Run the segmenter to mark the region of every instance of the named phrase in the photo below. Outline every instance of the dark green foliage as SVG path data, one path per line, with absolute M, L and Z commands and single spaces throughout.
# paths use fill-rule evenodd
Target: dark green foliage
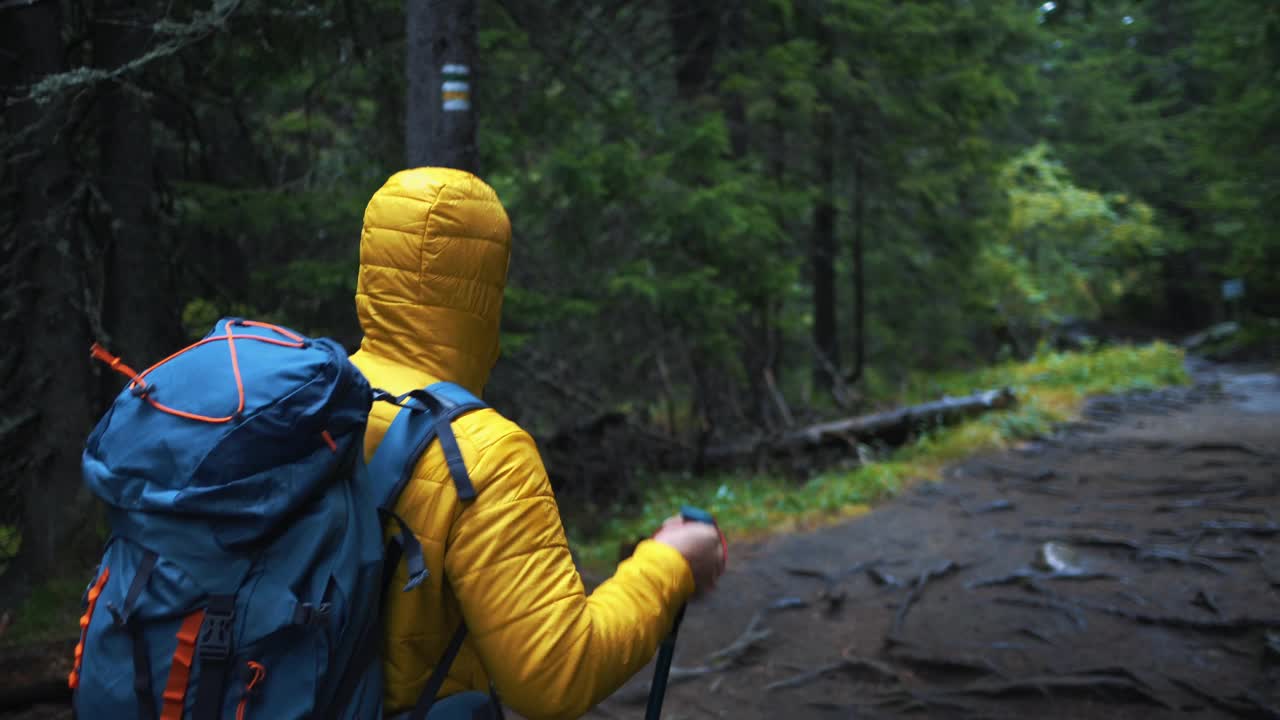
M 611 410 L 627 414 L 629 427 L 695 467 L 698 447 L 835 412 L 853 412 L 891 394 L 913 373 L 1030 355 L 1063 324 L 1085 322 L 1182 331 L 1229 315 L 1280 317 L 1280 5 L 1242 0 L 1061 0 L 1046 4 L 1009 0 L 767 0 L 718 4 L 482 0 L 478 5 L 477 111 L 482 173 L 509 207 L 516 238 L 500 360 L 489 399 L 542 435 Z M 77 464 L 76 447 L 31 449 L 30 437 L 55 437 L 29 409 L 55 353 L 75 376 L 76 418 L 94 417 L 113 384 L 96 380 L 83 357 L 60 349 L 103 339 L 137 366 L 149 364 L 159 345 L 204 332 L 219 314 L 253 315 L 358 343 L 352 298 L 363 204 L 405 157 L 405 8 L 398 2 L 223 0 L 95 4 L 56 2 L 0 8 L 0 30 L 39 20 L 63 28 L 22 41 L 47 52 L 0 53 L 3 116 L 0 243 L 6 258 L 0 332 L 22 338 L 36 296 L 67 308 L 66 336 L 31 354 L 0 350 L 0 369 L 28 378 L 0 395 L 20 411 L 0 417 L 4 477 L 37 478 L 40 464 L 56 454 L 64 475 Z M 1222 279 L 1244 278 L 1248 295 L 1230 309 L 1218 299 Z M 855 308 L 853 247 L 860 238 L 865 307 Z M 142 47 L 103 39 L 110 22 L 126 22 Z M 150 162 L 127 163 L 111 138 L 125 138 Z M 810 262 L 815 250 L 835 253 L 830 275 Z M 10 482 L 0 498 L 20 498 Z
M 1083 185 L 1139 198 L 1154 208 L 1176 251 L 1165 256 L 1160 298 L 1145 297 L 1135 306 L 1140 312 L 1166 314 L 1193 327 L 1223 316 L 1216 302 L 1221 279 L 1243 276 L 1249 288 L 1248 306 L 1261 314 L 1276 315 L 1280 307 L 1280 242 L 1274 233 L 1280 173 L 1276 131 L 1280 126 L 1280 74 L 1280 7 L 1241 0 L 1159 0 L 1155 2 L 1065 3 L 1045 17 L 1046 43 L 1040 55 L 1045 86 L 1032 99 L 1041 112 L 1032 123 L 1051 142 Z

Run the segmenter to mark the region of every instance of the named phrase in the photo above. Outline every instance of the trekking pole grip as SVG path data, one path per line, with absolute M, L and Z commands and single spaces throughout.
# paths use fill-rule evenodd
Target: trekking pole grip
M 686 605 L 681 605 L 676 614 L 671 632 L 662 642 L 656 662 L 654 677 L 650 690 L 645 720 L 659 720 L 674 652 L 678 631 L 686 610 Z M 697 522 L 707 524 L 719 529 L 714 517 L 709 512 L 693 506 L 681 506 L 680 517 L 688 522 Z M 727 561 L 727 544 L 721 531 L 722 550 Z

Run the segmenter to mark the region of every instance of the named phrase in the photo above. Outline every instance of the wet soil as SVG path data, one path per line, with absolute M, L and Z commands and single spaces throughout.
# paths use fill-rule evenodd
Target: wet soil
M 862 518 L 824 529 L 739 547 L 717 593 L 691 606 L 681 632 L 663 718 L 1119 718 L 1280 718 L 1280 377 L 1266 372 L 1200 367 L 1196 387 L 1093 400 L 1082 421 L 1009 452 L 982 455 L 948 469 L 944 482 L 922 484 Z M 648 671 L 591 713 L 592 718 L 642 718 Z

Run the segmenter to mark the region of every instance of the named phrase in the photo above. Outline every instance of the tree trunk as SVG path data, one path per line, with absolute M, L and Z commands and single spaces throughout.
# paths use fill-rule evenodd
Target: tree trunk
M 674 50 L 677 58 L 676 77 L 677 90 L 680 100 L 687 103 L 693 101 L 707 88 L 712 77 L 720 21 L 718 4 L 687 3 L 682 0 L 669 0 L 668 10 Z
M 742 364 L 746 370 L 747 386 L 751 401 L 750 421 L 758 427 L 771 429 L 780 392 L 767 382 L 777 377 L 775 342 L 777 331 L 772 308 L 774 301 L 772 294 L 759 293 L 751 298 L 751 309 L 746 322 L 745 341 L 740 356 Z M 750 149 L 750 128 L 747 120 L 745 94 L 736 90 L 720 91 L 730 136 L 730 146 L 735 162 L 746 157 Z M 728 6 L 724 39 L 726 47 L 739 73 L 747 41 L 745 0 L 734 0 Z
M 747 341 L 740 355 L 740 361 L 745 371 L 751 402 L 750 421 L 758 427 L 768 429 L 774 426 L 772 419 L 776 406 L 775 396 L 766 379 L 775 377 L 772 366 L 774 353 L 772 346 L 774 332 L 770 299 L 762 297 L 754 301 L 745 323 L 745 336 Z
M 68 145 L 58 137 L 70 123 L 68 102 L 57 98 L 42 106 L 30 101 L 16 103 L 7 109 L 13 130 L 31 132 L 19 157 L 9 159 L 19 183 L 15 249 L 11 269 L 20 274 L 14 337 L 20 337 L 17 375 L 7 380 L 17 386 L 17 409 L 34 411 L 35 418 L 22 426 L 11 446 L 22 455 L 17 480 L 21 500 L 19 570 L 31 579 L 79 568 L 78 550 L 84 548 L 88 502 L 81 482 L 80 453 L 90 425 L 91 379 L 88 351 L 90 339 L 82 306 L 85 288 L 82 247 L 73 222 L 74 191 Z M 28 86 L 53 73 L 65 71 L 60 3 L 42 2 L 5 10 L 0 25 L 5 47 L 16 49 L 21 83 Z
M 479 173 L 479 159 L 474 101 L 478 51 L 475 0 L 406 0 L 407 37 L 407 69 L 406 156 L 409 167 L 439 166 Z
M 153 208 L 154 190 L 151 123 L 142 95 L 129 85 L 128 75 L 122 81 L 105 85 L 99 103 L 100 193 L 106 205 L 106 225 L 103 235 L 107 240 L 103 322 L 112 350 L 136 365 L 146 366 L 170 353 L 181 339 L 180 322 L 174 307 L 175 294 L 169 265 L 170 250 L 162 240 Z M 96 13 L 93 33 L 95 60 L 101 68 L 118 68 L 140 57 L 146 50 L 151 31 L 147 16 L 128 0 L 102 0 Z M 109 378 L 110 396 L 119 386 L 118 377 Z
M 853 349 L 854 355 L 853 366 L 846 375 L 846 382 L 852 384 L 859 381 L 864 370 L 866 341 L 865 332 L 866 308 L 865 295 L 864 250 L 865 212 L 866 195 L 865 178 L 862 156 L 855 155 L 854 163 L 855 189 L 852 250 L 854 305 L 854 342 Z
M 835 168 L 833 144 L 834 140 L 833 121 L 829 94 L 822 91 L 815 112 L 815 128 L 818 184 L 821 195 L 814 210 L 810 256 L 812 279 L 813 341 L 817 356 L 813 371 L 816 388 L 830 388 L 836 380 L 832 372 L 839 366 L 838 336 L 836 324 L 835 251 L 835 225 L 834 184 Z M 819 31 L 819 41 L 824 47 L 824 72 L 829 70 L 831 54 L 828 40 L 823 32 Z M 820 85 L 825 91 L 827 82 L 820 81 Z
M 749 128 L 746 112 L 746 101 L 741 91 L 731 91 L 725 98 L 727 118 L 730 136 L 730 145 L 736 161 L 746 157 L 749 148 Z M 730 6 L 727 26 L 728 48 L 738 63 L 747 46 L 745 14 L 745 0 L 737 0 Z

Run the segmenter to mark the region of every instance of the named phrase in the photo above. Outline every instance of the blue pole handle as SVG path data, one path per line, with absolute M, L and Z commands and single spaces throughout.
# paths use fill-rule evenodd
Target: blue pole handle
M 683 519 L 687 521 L 703 523 L 718 527 L 717 523 L 713 515 L 706 511 L 696 507 L 686 505 L 681 507 L 680 514 Z
M 654 677 L 650 690 L 646 712 L 646 720 L 659 720 L 664 699 L 678 631 L 685 612 L 685 607 L 681 606 L 677 612 L 671 632 L 661 644 L 656 664 Z M 718 528 L 714 516 L 701 508 L 686 505 L 681 507 L 680 515 L 685 521 L 703 523 Z

